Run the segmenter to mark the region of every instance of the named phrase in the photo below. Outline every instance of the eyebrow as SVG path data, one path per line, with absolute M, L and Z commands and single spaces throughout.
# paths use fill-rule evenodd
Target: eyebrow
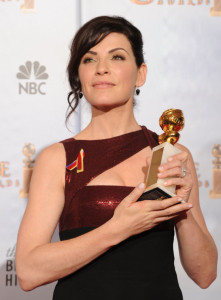
M 108 53 L 112 53 L 119 50 L 123 50 L 124 51 L 128 54 L 129 54 L 124 48 L 118 47 L 119 48 L 114 48 L 108 51 Z M 87 53 L 89 53 L 93 55 L 97 55 L 97 52 L 89 50 Z

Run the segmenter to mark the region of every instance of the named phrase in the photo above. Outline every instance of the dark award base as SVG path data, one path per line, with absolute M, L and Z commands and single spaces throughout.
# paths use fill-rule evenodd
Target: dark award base
M 148 191 L 144 192 L 141 196 L 137 201 L 148 200 L 157 200 L 157 199 L 161 200 L 169 198 L 173 197 L 172 196 L 159 188 L 160 187 L 157 187 L 153 189 Z

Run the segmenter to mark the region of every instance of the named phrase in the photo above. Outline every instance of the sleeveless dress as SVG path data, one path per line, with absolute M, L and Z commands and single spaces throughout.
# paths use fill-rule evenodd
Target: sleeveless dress
M 174 228 L 173 221 L 167 221 L 147 231 L 129 238 L 114 247 L 74 273 L 59 280 L 54 291 L 53 300 L 127 300 L 179 300 L 183 299 L 178 283 L 174 265 L 173 243 L 174 235 Z M 65 195 L 65 205 L 59 223 L 59 232 L 61 240 L 71 239 L 90 231 L 108 221 L 113 215 L 114 210 L 123 198 L 125 198 L 135 187 L 102 185 L 86 185 L 95 177 L 125 160 L 148 146 L 153 147 L 158 145 L 158 139 L 156 134 L 142 126 L 141 130 L 106 139 L 96 140 L 76 140 L 72 138 L 62 141 L 65 149 L 67 165 L 66 170 Z

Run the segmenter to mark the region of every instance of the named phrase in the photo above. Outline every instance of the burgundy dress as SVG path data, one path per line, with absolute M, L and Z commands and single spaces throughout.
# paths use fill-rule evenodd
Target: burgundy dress
M 74 273 L 59 280 L 55 288 L 53 300 L 85 300 L 90 299 L 101 300 L 135 300 L 157 300 L 161 299 L 168 300 L 182 300 L 182 294 L 179 287 L 174 266 L 173 241 L 174 237 L 174 227 L 172 221 L 162 223 L 154 228 L 132 237 L 113 247 L 108 251 Z M 148 146 L 153 147 L 158 144 L 156 134 L 142 126 L 141 130 L 102 140 L 76 140 L 72 138 L 62 141 L 66 152 L 67 167 L 66 172 L 65 203 L 59 224 L 61 240 L 71 239 L 90 231 L 108 221 L 113 215 L 114 210 L 121 200 L 132 191 L 134 187 L 104 185 L 86 185 L 95 177 L 125 160 Z

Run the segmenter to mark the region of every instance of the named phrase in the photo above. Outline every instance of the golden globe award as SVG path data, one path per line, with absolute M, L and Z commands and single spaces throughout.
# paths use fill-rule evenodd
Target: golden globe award
M 36 151 L 34 145 L 30 143 L 26 143 L 23 148 L 23 153 L 26 158 L 23 160 L 24 164 L 23 169 L 23 183 L 21 191 L 20 189 L 19 197 L 22 198 L 27 198 L 29 193 L 29 188 L 34 165 L 35 160 L 32 158 Z
M 210 198 L 221 198 L 221 145 L 219 144 L 215 144 L 212 150 L 212 153 L 215 158 L 215 159 L 213 162 L 214 165 L 213 170 L 213 187 L 211 191 L 210 192 Z
M 158 167 L 162 164 L 167 162 L 168 157 L 176 154 L 182 152 L 178 149 L 174 145 L 179 139 L 180 134 L 178 132 L 183 129 L 184 125 L 184 117 L 182 111 L 178 109 L 167 109 L 162 115 L 159 120 L 160 127 L 163 129 L 164 133 L 160 135 L 158 139 L 160 144 L 152 149 L 152 153 L 146 181 L 146 188 L 143 194 L 138 200 L 151 200 L 171 198 L 171 197 L 175 196 L 175 192 L 176 186 L 164 186 L 164 183 L 168 178 L 161 179 L 157 177 L 158 171 Z
M 24 0 L 24 2 L 21 6 L 20 8 L 22 13 L 34 13 L 36 12 L 35 5 L 35 0 Z
M 219 0 L 214 0 L 214 4 L 212 8 L 210 10 L 210 15 L 213 16 L 221 16 L 221 1 Z

